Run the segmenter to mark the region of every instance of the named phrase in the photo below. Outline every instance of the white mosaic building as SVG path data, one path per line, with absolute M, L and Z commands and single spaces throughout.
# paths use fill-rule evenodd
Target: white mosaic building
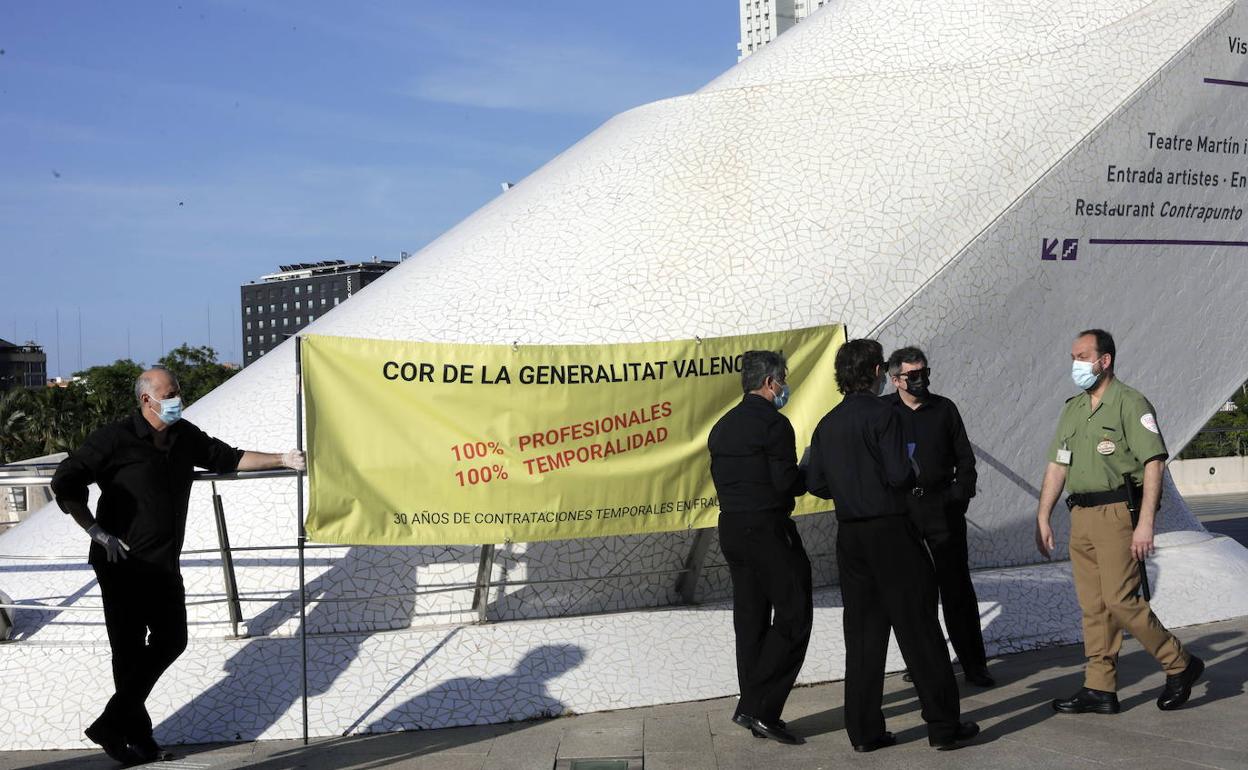
M 1247 0 L 899 0 L 839 0 L 699 90 L 622 113 L 309 328 L 319 334 L 466 343 L 610 343 L 728 335 L 842 322 L 853 335 L 925 347 L 934 369 L 934 388 L 960 403 L 980 464 L 981 488 L 970 510 L 972 555 L 990 655 L 1071 641 L 1079 637 L 1079 616 L 1066 562 L 1038 563 L 1031 534 L 1044 450 L 1070 385 L 1068 351 L 1075 330 L 1101 325 L 1119 336 L 1120 376 L 1152 397 L 1171 448 L 1182 446 L 1248 373 L 1239 349 L 1245 334 L 1242 299 L 1248 280 L 1244 131 L 1248 119 Z M 499 547 L 491 575 L 510 584 L 489 593 L 484 624 L 475 624 L 471 590 L 439 590 L 476 580 L 479 548 L 326 548 L 309 551 L 309 729 L 313 735 L 482 723 L 726 695 L 735 692 L 727 575 L 713 542 L 699 588 L 700 606 L 679 606 L 675 583 L 694 536 L 680 533 Z M 200 484 L 193 498 L 184 569 L 191 608 L 191 645 L 149 700 L 161 742 L 293 737 L 301 734 L 299 615 L 294 551 L 297 515 L 290 479 L 220 484 L 231 539 L 235 553 L 246 637 L 231 637 L 209 489 Z M 26 608 L 15 611 L 15 640 L 0 647 L 0 672 L 12 697 L 0 718 L 0 748 L 74 747 L 111 688 L 107 647 L 83 533 L 51 506 L 0 538 L 0 589 Z M 1157 613 L 1172 627 L 1248 614 L 1248 551 L 1203 530 L 1168 484 L 1152 575 Z M 288 342 L 188 410 L 188 418 L 239 447 L 278 450 L 295 444 L 293 346 Z M 813 514 L 799 523 L 816 567 L 816 625 L 803 681 L 843 677 L 833 517 Z

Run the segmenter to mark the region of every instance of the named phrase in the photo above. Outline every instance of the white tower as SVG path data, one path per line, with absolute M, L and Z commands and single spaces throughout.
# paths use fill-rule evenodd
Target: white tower
M 738 61 L 742 60 L 772 41 L 780 34 L 803 20 L 830 0 L 740 0 L 740 25 L 741 35 L 738 47 Z

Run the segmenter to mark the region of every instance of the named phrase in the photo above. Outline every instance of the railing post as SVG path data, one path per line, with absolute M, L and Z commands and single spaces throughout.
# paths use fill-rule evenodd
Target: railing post
M 301 669 L 302 739 L 305 746 L 309 744 L 309 710 L 308 706 L 309 694 L 308 682 L 307 623 L 306 610 L 307 604 L 305 562 L 306 535 L 304 513 L 303 472 L 295 471 L 296 491 L 298 567 Z M 302 336 L 295 336 L 295 361 L 296 389 L 295 407 L 296 445 L 299 452 L 304 450 L 302 378 Z
M 227 599 L 227 607 L 235 638 L 239 638 L 239 627 L 242 620 L 241 606 L 239 598 L 233 561 L 222 499 L 217 490 L 216 482 L 212 480 L 211 484 L 214 513 L 216 524 Z
M 481 548 L 479 564 L 474 594 L 472 609 L 476 612 L 478 623 L 488 622 L 487 611 L 489 600 L 489 591 L 495 556 L 495 544 L 483 544 Z
M 709 548 L 711 535 L 711 529 L 698 529 L 694 537 L 684 566 L 685 570 L 677 579 L 676 589 L 683 604 L 696 604 L 696 591 L 706 554 Z

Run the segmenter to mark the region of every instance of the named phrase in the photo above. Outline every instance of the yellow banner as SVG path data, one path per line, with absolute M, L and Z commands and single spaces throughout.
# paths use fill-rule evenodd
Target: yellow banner
M 839 401 L 832 360 L 845 335 L 840 325 L 713 339 L 610 345 L 512 347 L 387 341 L 307 335 L 300 342 L 309 442 L 310 505 L 306 526 L 309 539 L 338 544 L 415 545 L 505 543 L 668 531 L 715 526 L 719 514 L 706 445 L 711 426 L 742 398 L 739 363 L 745 350 L 781 350 L 787 356 L 792 397 L 784 412 L 794 424 L 799 456 L 819 419 Z M 798 499 L 797 514 L 829 509 L 829 503 L 808 496 Z

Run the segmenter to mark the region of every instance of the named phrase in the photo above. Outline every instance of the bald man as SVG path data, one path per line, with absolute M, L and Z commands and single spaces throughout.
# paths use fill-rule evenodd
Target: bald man
M 178 381 L 172 372 L 160 366 L 144 372 L 134 384 L 138 410 L 131 416 L 98 429 L 60 464 L 51 483 L 57 502 L 91 537 L 89 560 L 97 576 L 111 649 L 115 692 L 101 715 L 84 733 L 116 761 L 131 764 L 171 758 L 154 740 L 145 701 L 160 677 L 187 645 L 187 617 L 180 561 L 194 468 L 199 467 L 218 473 L 286 467 L 301 471 L 306 466 L 302 451 L 270 454 L 235 449 L 181 418 L 182 406 Z M 101 491 L 95 516 L 88 507 L 88 485 L 95 482 Z

